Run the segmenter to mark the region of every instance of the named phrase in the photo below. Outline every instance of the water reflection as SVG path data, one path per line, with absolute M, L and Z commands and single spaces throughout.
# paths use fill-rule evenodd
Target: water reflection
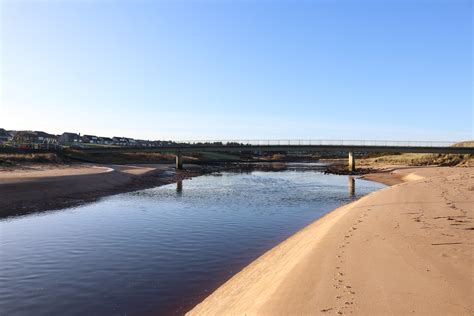
M 338 206 L 349 201 L 347 177 L 312 171 L 319 165 L 287 164 L 287 171 L 269 172 L 274 166 L 247 173 L 226 172 L 194 178 L 155 188 L 112 196 L 86 205 L 57 212 L 0 221 L 0 315 L 62 315 L 66 310 L 68 315 L 182 315 L 247 264 L 297 231 Z M 351 190 L 355 199 L 384 185 L 363 180 L 358 180 L 358 191 Z
M 355 196 L 355 178 L 351 176 L 348 177 L 348 182 L 349 196 L 352 200 Z
M 178 195 L 182 195 L 183 187 L 183 183 L 180 179 L 178 182 L 177 180 L 176 187 L 176 191 Z

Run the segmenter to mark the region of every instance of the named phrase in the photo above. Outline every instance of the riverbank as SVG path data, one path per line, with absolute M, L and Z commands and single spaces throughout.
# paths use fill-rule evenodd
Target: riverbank
M 192 315 L 281 315 L 348 314 L 403 315 L 407 314 L 436 315 L 472 315 L 474 308 L 472 300 L 474 282 L 473 233 L 474 201 L 472 197 L 474 190 L 474 168 L 434 167 L 423 167 L 419 168 L 387 166 L 375 174 L 367 174 L 364 178 L 383 182 L 392 186 L 370 194 L 352 203 L 339 208 L 308 226 L 266 253 L 238 273 L 187 314 Z
M 174 164 L 102 164 L 80 163 L 69 164 L 59 163 L 44 163 L 28 164 L 23 163 L 7 167 L 0 167 L 0 218 L 76 206 L 97 200 L 99 198 L 111 195 L 145 189 L 177 182 L 181 180 L 217 171 L 255 170 L 278 171 L 287 169 L 287 165 L 283 163 L 263 164 L 259 166 L 255 164 L 191 164 L 187 164 L 184 170 L 176 170 Z M 318 170 L 323 167 L 314 167 Z
M 0 218 L 75 206 L 85 203 L 94 201 L 101 197 L 121 193 L 144 189 L 176 182 L 180 180 L 200 175 L 207 172 L 205 167 L 188 165 L 186 169 L 176 172 L 173 164 L 137 165 L 102 165 L 84 164 L 62 165 L 33 164 L 14 168 L 3 168 L 0 172 Z

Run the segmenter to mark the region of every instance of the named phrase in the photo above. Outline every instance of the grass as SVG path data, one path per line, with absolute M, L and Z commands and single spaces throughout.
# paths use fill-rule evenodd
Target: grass
M 421 166 L 431 165 L 448 166 L 474 166 L 474 156 L 470 155 L 456 154 L 416 154 L 407 153 L 403 154 L 381 154 L 366 158 L 358 159 L 358 165 L 364 166 L 388 164 L 398 165 Z M 474 147 L 474 141 L 463 141 L 452 146 L 456 147 Z
M 241 157 L 238 155 L 221 152 L 200 152 L 193 155 L 191 156 L 194 156 L 200 160 L 211 161 L 238 161 Z
M 470 140 L 472 141 L 467 141 L 456 143 L 458 144 L 452 145 L 455 147 L 474 147 L 474 140 Z
M 447 154 L 401 154 L 397 155 L 387 155 L 378 157 L 358 159 L 358 164 L 363 166 L 364 165 L 379 165 L 383 164 L 404 165 L 415 166 L 438 165 L 443 166 L 468 165 L 472 163 L 472 159 L 471 155 Z
M 54 153 L 30 153 L 26 154 L 0 154 L 0 165 L 8 166 L 9 165 L 14 165 L 22 163 L 63 163 L 63 159 Z
M 101 148 L 99 149 L 106 148 L 120 148 L 120 146 L 116 145 L 108 144 L 110 145 L 101 144 L 83 143 L 75 143 L 71 142 L 73 143 L 67 143 L 67 146 L 71 148 L 74 148 L 74 146 L 80 146 L 83 148 Z
M 175 160 L 175 155 L 172 153 L 160 153 L 149 151 L 127 152 L 114 152 L 110 151 L 94 152 L 85 151 L 78 149 L 69 149 L 65 151 L 65 156 L 71 159 L 85 162 L 118 164 L 149 163 L 173 163 Z M 202 152 L 186 154 L 183 158 L 185 162 L 202 161 L 234 161 L 239 160 L 239 156 L 226 153 Z
M 121 164 L 144 163 L 142 164 L 150 163 L 154 163 L 173 162 L 176 156 L 169 154 L 164 153 L 142 152 L 98 152 L 100 153 L 83 151 L 79 149 L 69 149 L 64 151 L 64 155 L 70 159 L 78 161 L 87 162 L 109 164 Z

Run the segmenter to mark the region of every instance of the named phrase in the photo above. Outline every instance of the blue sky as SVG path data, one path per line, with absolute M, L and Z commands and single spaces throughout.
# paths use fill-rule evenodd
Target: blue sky
M 1 6 L 1 87 L 0 128 L 43 130 L 58 133 L 65 131 L 151 139 L 371 139 L 456 140 L 473 138 L 473 86 L 472 75 L 473 1 L 374 1 L 110 1 L 23 1 L 3 0 Z

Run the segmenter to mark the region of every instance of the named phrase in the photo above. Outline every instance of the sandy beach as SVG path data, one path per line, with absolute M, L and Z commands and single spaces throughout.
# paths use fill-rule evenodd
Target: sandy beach
M 91 202 L 101 197 L 113 194 L 132 191 L 175 182 L 181 179 L 201 174 L 201 170 L 190 165 L 187 170 L 176 172 L 173 164 L 139 165 L 98 165 L 86 164 L 64 165 L 47 165 L 37 164 L 11 169 L 0 169 L 0 217 L 15 216 L 40 211 L 57 209 L 79 205 L 86 202 Z
M 234 276 L 188 313 L 188 315 L 313 315 L 317 314 L 390 315 L 474 315 L 474 221 L 474 168 L 438 167 L 424 167 L 416 168 L 387 166 L 379 173 L 365 175 L 367 179 L 383 182 L 391 186 L 370 194 L 354 202 L 336 209 L 292 236 L 260 257 Z

